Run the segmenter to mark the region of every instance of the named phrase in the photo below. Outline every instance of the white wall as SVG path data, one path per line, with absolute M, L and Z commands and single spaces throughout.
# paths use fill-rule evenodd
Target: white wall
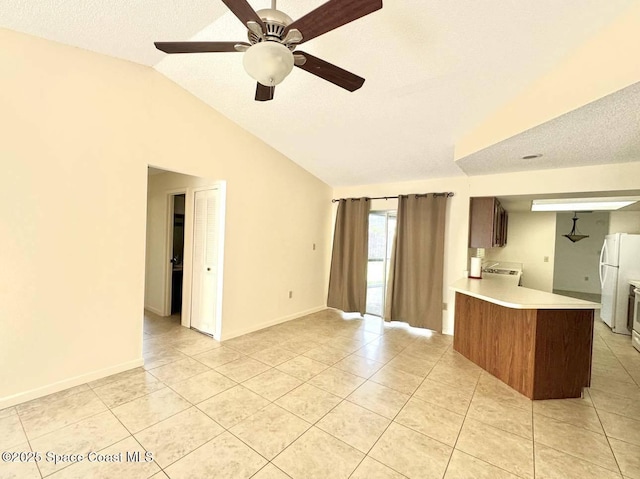
M 609 233 L 621 233 L 640 234 L 640 211 L 613 211 L 610 213 L 609 228 Z
M 512 262 L 518 262 L 523 264 L 522 286 L 543 291 L 551 292 L 553 288 L 556 221 L 556 214 L 544 212 L 518 212 L 509 214 L 508 219 L 507 245 L 501 248 L 486 249 L 485 258 L 497 261 Z
M 553 280 L 553 288 L 557 290 L 571 291 L 600 294 L 601 290 L 599 279 L 599 255 L 606 235 L 609 229 L 609 212 L 595 212 L 591 213 L 578 213 L 577 229 L 582 233 L 590 236 L 575 243 L 563 236 L 571 231 L 573 224 L 573 213 L 557 213 L 557 229 L 555 234 L 556 258 Z
M 0 29 L 0 129 L 3 133 L 0 143 L 0 234 L 3 258 L 0 276 L 0 363 L 5 368 L 0 376 L 0 408 L 141 364 L 145 260 L 147 165 L 227 181 L 227 210 L 223 331 L 228 337 L 325 305 L 326 267 L 330 246 L 331 189 L 305 171 L 150 68 Z M 295 297 L 289 301 L 287 291 L 293 288 Z

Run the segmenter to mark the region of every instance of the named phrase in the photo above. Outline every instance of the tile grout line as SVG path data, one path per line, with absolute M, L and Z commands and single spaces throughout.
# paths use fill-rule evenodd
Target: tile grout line
M 107 406 L 103 404 L 107 409 L 91 414 L 80 419 L 76 420 L 56 429 L 47 432 L 35 437 L 31 439 L 36 440 L 48 435 L 59 431 L 65 428 L 94 417 L 101 414 L 111 410 Z M 27 434 L 27 438 L 29 442 L 31 441 Z M 24 433 L 26 434 L 26 429 Z M 21 422 L 22 424 L 22 419 Z
M 334 406 L 330 409 L 323 415 L 313 423 L 312 423 L 310 428 L 309 428 L 302 434 L 288 445 L 273 458 L 274 459 L 275 459 L 290 447 L 303 435 L 310 429 L 313 427 L 317 427 L 316 425 L 325 417 L 329 414 L 339 406 L 346 401 L 346 402 L 350 402 L 352 404 L 356 404 L 349 401 L 348 401 L 347 397 L 358 389 L 364 385 L 370 379 L 366 378 L 365 377 L 365 381 L 348 394 L 346 398 L 345 396 L 343 399 L 341 396 L 341 401 Z M 371 457 L 368 455 L 378 441 L 386 431 L 393 421 L 393 419 L 391 419 L 390 423 L 380 435 L 376 441 L 371 447 L 367 453 L 364 453 L 364 455 L 360 462 L 359 462 L 350 474 L 349 476 L 351 476 L 358 468 L 362 463 L 366 457 Z M 318 427 L 319 430 L 325 433 L 330 435 L 333 438 L 339 441 L 358 452 L 362 453 L 363 452 L 359 450 L 353 446 L 347 443 L 341 439 L 326 431 Z M 379 415 L 382 417 L 384 417 L 374 411 L 372 411 L 369 409 L 364 407 L 357 404 L 356 405 L 371 412 Z M 396 415 L 397 416 L 402 408 L 407 403 L 410 398 L 403 404 L 403 405 L 400 409 Z M 317 388 L 319 389 L 330 394 L 334 394 L 321 388 Z M 307 384 L 314 377 L 312 377 L 304 383 L 302 384 Z M 399 473 L 400 472 L 396 471 L 389 466 L 385 464 L 385 466 Z M 364 358 L 366 359 L 370 359 L 374 362 L 376 360 L 366 357 Z M 334 367 L 337 362 L 332 365 L 329 366 L 329 368 Z M 350 356 L 355 354 L 355 352 L 348 355 Z M 405 350 L 405 346 L 400 352 Z M 386 361 L 385 366 L 389 363 L 387 362 Z M 311 386 L 315 387 L 317 387 L 311 384 L 310 384 Z M 397 355 L 393 356 L 394 358 L 398 355 L 396 354 Z M 359 377 L 361 376 L 353 375 Z M 389 419 L 387 418 L 385 417 L 385 419 Z M 374 340 L 371 341 L 375 341 L 375 338 Z M 302 386 L 301 384 L 299 387 Z M 351 374 L 353 373 L 348 373 Z
M 535 457 L 536 449 L 535 429 L 534 410 L 534 405 L 532 401 L 531 408 L 531 423 L 532 445 L 532 454 L 533 474 L 533 478 L 536 479 L 536 455 Z
M 303 382 L 290 391 L 287 392 L 277 398 L 273 402 L 258 393 L 248 388 L 248 389 L 261 397 L 270 403 L 259 409 L 249 416 L 236 424 L 229 428 L 228 429 L 221 425 L 225 431 L 225 432 L 229 432 L 232 436 L 240 441 L 252 450 L 261 457 L 265 459 L 267 462 L 260 470 L 267 466 L 266 465 L 271 464 L 279 470 L 280 470 L 273 462 L 274 458 L 275 459 L 287 449 L 308 431 L 318 423 L 322 418 L 328 414 L 340 404 L 345 401 L 345 398 L 341 398 L 342 400 L 328 411 L 319 419 L 314 423 L 310 423 L 304 419 L 282 407 L 276 404 L 275 401 L 280 398 L 284 396 L 290 392 L 308 383 L 308 381 L 317 375 L 317 374 L 308 380 Z M 304 432 L 297 437 L 281 451 L 279 452 L 270 460 L 265 457 L 248 444 L 241 438 L 237 436 L 230 431 L 231 428 L 247 420 L 267 407 L 272 404 L 285 410 L 287 413 L 292 414 L 298 418 L 306 422 L 310 425 Z M 274 369 L 277 371 L 299 380 L 301 379 L 297 378 L 277 369 L 277 366 L 273 366 L 269 369 Z M 182 457 L 185 457 L 201 447 L 205 445 L 203 444 L 197 448 Z M 304 352 L 296 355 L 293 359 L 296 357 L 303 356 Z M 330 365 L 322 371 L 323 373 L 327 369 L 334 366 Z M 258 375 L 246 379 L 245 381 L 247 381 Z M 341 441 L 342 442 L 352 448 L 354 447 L 350 445 Z M 252 477 L 259 472 L 259 470 L 251 476 Z M 202 412 L 209 417 L 205 412 L 198 408 Z M 210 441 L 207 441 L 207 443 L 214 439 L 213 437 Z M 338 440 L 335 436 L 331 435 L 333 437 Z M 238 383 L 238 385 L 242 385 L 242 383 Z M 244 356 L 249 357 L 248 354 Z M 239 351 L 241 354 L 245 354 Z M 197 405 L 193 405 L 196 407 L 197 409 Z M 214 422 L 218 423 L 214 419 Z M 262 374 L 261 372 L 257 375 Z M 323 390 L 325 392 L 329 392 L 324 390 Z M 289 474 L 284 473 L 287 475 Z M 311 359 L 313 358 L 308 358 Z M 266 372 L 268 371 L 263 371 Z M 247 386 L 242 386 L 245 387 Z M 334 393 L 329 393 L 332 394 Z M 216 395 L 212 396 L 213 397 Z M 325 432 L 327 431 L 322 431 Z M 216 436 L 217 437 L 220 435 Z
M 616 465 L 621 476 L 623 475 L 621 468 L 615 453 L 611 445 L 611 442 L 608 435 L 599 413 L 598 409 L 595 403 L 591 397 L 589 398 L 591 399 L 597 416 L 606 438 L 609 449 L 614 459 Z M 605 343 L 611 352 L 615 355 L 608 345 L 605 340 Z M 618 359 L 617 357 L 616 355 L 616 359 Z M 593 358 L 592 361 L 593 363 Z M 623 367 L 624 369 L 624 364 Z
M 15 409 L 16 413 L 16 417 L 17 417 L 20 423 L 21 427 L 29 448 L 31 452 L 35 452 L 32 447 L 31 442 L 25 428 L 19 413 L 17 409 Z M 36 467 L 39 474 L 42 479 L 44 476 L 40 468 L 38 461 L 35 461 Z
M 464 427 L 465 421 L 466 423 L 468 413 L 474 398 L 478 386 L 482 372 L 478 377 L 473 391 L 464 415 L 463 420 L 455 440 L 452 450 L 451 454 L 447 462 L 443 476 L 446 476 L 447 471 L 451 462 L 452 457 L 456 449 L 457 444 L 460 436 Z
M 420 383 L 409 396 L 402 406 L 399 409 L 395 416 L 391 419 L 389 423 L 378 437 L 371 447 L 369 449 L 360 462 L 352 472 L 351 476 L 362 463 L 366 457 L 370 457 L 372 459 L 378 461 L 368 454 L 374 449 L 376 445 L 389 428 L 395 421 L 395 420 L 400 413 L 408 403 L 414 396 L 415 392 L 420 388 L 430 373 L 432 371 L 449 348 L 447 348 L 436 362 L 430 369 L 428 373 L 422 379 Z M 415 432 L 438 442 L 442 442 L 431 437 L 421 433 L 411 428 L 407 428 Z M 387 464 L 381 462 L 384 466 L 404 476 L 405 475 L 401 473 Z M 406 350 L 408 346 L 404 347 L 394 358 Z M 399 423 L 395 423 L 401 426 L 406 427 Z M 370 410 L 363 406 L 359 406 L 368 410 Z M 446 466 L 445 468 L 445 474 L 446 472 Z M 393 389 L 392 387 L 388 389 Z M 447 446 L 449 445 L 444 444 Z M 452 451 L 453 454 L 453 448 Z M 383 386 L 385 385 L 380 385 Z M 347 400 L 349 399 L 344 399 Z M 373 412 L 375 411 L 370 411 Z M 451 455 L 449 458 L 450 459 Z
M 457 450 L 484 463 L 501 470 L 506 472 L 509 474 L 519 478 L 524 477 L 515 473 L 493 463 L 469 453 L 455 448 L 455 445 L 453 450 Z M 529 440 L 533 443 L 533 438 L 529 439 L 509 431 L 503 429 L 493 425 L 487 423 L 478 419 L 469 418 L 469 419 L 478 421 L 482 424 L 506 433 L 514 435 L 521 439 Z M 468 416 L 468 412 L 471 406 L 471 404 L 475 395 L 482 376 L 482 372 L 475 387 L 473 394 L 466 412 L 464 416 L 463 424 L 456 440 L 456 445 Z M 498 402 L 502 404 L 502 401 L 494 400 Z M 518 409 L 523 409 L 521 408 L 515 408 Z
M 346 401 L 352 403 L 347 397 L 368 382 L 374 383 L 384 387 L 390 387 L 370 379 L 374 376 L 382 369 L 390 365 L 394 359 L 405 353 L 411 355 L 411 351 L 407 351 L 411 345 L 416 344 L 417 339 L 415 338 L 405 343 L 408 338 L 398 335 L 398 342 L 404 344 L 404 347 L 384 361 L 379 361 L 378 359 L 360 355 L 357 353 L 365 348 L 370 343 L 387 338 L 391 341 L 389 344 L 394 344 L 394 340 L 397 336 L 386 335 L 391 331 L 396 331 L 394 330 L 388 330 L 385 332 L 383 327 L 383 333 L 379 334 L 363 329 L 362 331 L 378 335 L 377 337 L 363 343 L 360 347 L 353 351 L 348 352 L 347 355 L 332 364 L 327 366 L 323 372 L 329 368 L 333 368 L 356 376 L 365 381 L 345 397 L 340 397 L 340 401 L 336 405 L 332 407 L 306 429 L 303 433 L 298 436 L 286 447 L 275 456 L 274 459 L 287 449 L 301 437 L 312 428 L 315 427 L 324 432 L 330 435 L 330 436 L 353 449 L 358 450 L 358 449 L 343 441 L 332 434 L 317 427 L 317 424 Z M 261 468 L 252 474 L 252 477 L 265 467 L 270 463 L 279 470 L 280 470 L 272 461 L 267 459 L 246 443 L 241 439 L 233 434 L 230 430 L 231 428 L 237 426 L 235 424 L 229 428 L 225 428 L 199 408 L 198 405 L 193 403 L 175 391 L 169 384 L 159 381 L 163 386 L 160 390 L 167 388 L 169 389 L 182 398 L 190 405 L 188 408 L 171 415 L 155 423 L 150 425 L 138 432 L 141 432 L 175 416 L 193 407 L 204 414 L 216 424 L 220 425 L 223 431 L 192 451 L 191 451 L 175 461 L 174 463 L 180 460 L 211 441 L 225 432 L 229 432 L 231 436 L 237 439 L 261 457 L 262 457 L 268 462 Z M 393 422 L 396 422 L 396 419 L 411 399 L 420 399 L 415 396 L 416 391 L 422 386 L 429 377 L 434 368 L 440 365 L 449 363 L 447 362 L 442 362 L 445 354 L 451 349 L 451 345 L 448 345 L 438 358 L 427 374 L 422 379 L 417 387 L 409 394 L 407 399 L 396 413 L 382 433 L 378 437 L 378 438 L 364 455 L 362 459 L 351 473 L 352 475 L 367 457 L 369 457 L 374 461 L 378 461 L 372 458 L 369 454 L 389 428 Z M 367 377 L 363 377 L 350 371 L 346 371 L 336 366 L 338 364 L 348 358 L 355 356 L 362 358 L 369 361 L 379 362 L 384 365 L 375 372 Z M 274 369 L 279 372 L 297 379 L 303 382 L 291 390 L 286 392 L 279 397 L 272 401 L 265 397 L 261 394 L 257 393 L 251 389 L 247 388 L 254 393 L 267 400 L 268 404 L 255 411 L 249 416 L 238 423 L 239 424 L 243 422 L 273 404 L 279 407 L 283 407 L 274 403 L 280 398 L 288 394 L 292 391 L 309 383 L 309 381 L 322 372 L 315 375 L 308 379 L 304 380 L 291 375 L 284 371 L 277 369 L 281 363 L 275 366 L 271 366 L 270 364 L 262 363 L 268 365 L 269 369 L 246 379 L 242 383 L 238 383 L 232 387 L 239 385 L 243 385 L 243 383 L 269 371 Z M 346 340 L 352 340 L 356 343 L 359 338 L 357 334 L 351 334 L 359 330 L 357 329 L 342 329 L 334 335 L 325 337 L 324 332 L 322 338 L 324 342 L 320 343 L 317 347 L 332 347 L 331 342 L 336 339 L 342 341 L 342 337 Z M 450 464 L 453 452 L 455 449 L 465 424 L 473 400 L 476 396 L 482 375 L 480 375 L 476 381 L 469 404 L 467 406 L 460 429 L 453 447 L 452 452 L 447 463 L 444 474 L 446 473 Z M 112 408 L 105 405 L 101 397 L 96 394 L 94 389 L 99 389 L 91 386 L 87 383 L 88 387 L 87 391 L 91 389 L 94 393 L 112 415 L 114 415 L 118 421 L 122 424 L 125 430 L 129 433 L 129 437 L 133 437 L 136 442 L 141 445 L 142 448 L 146 450 L 133 434 L 125 427 L 117 416 L 113 413 Z M 592 400 L 592 404 L 596 412 L 597 417 L 607 439 L 611 453 L 612 453 L 620 474 L 621 471 L 620 466 L 614 453 L 608 436 L 605 431 L 600 416 L 600 410 L 596 407 L 594 402 Z M 609 344 L 604 339 L 600 334 L 603 339 L 603 341 L 608 351 L 615 357 L 617 361 L 622 367 L 631 377 L 637 387 L 637 383 L 625 365 L 620 359 Z M 532 428 L 533 458 L 534 478 L 536 473 L 535 468 L 535 448 L 536 444 L 534 432 L 534 412 L 532 407 L 531 413 L 532 421 Z M 98 415 L 106 411 L 101 411 L 92 415 L 91 415 L 69 424 L 50 432 L 51 433 Z M 236 350 L 231 346 L 225 346 L 234 351 L 237 351 L 244 358 L 249 358 L 261 362 L 259 359 L 253 357 L 248 354 L 238 350 Z M 286 350 L 296 354 L 296 355 L 284 362 L 300 357 L 308 357 L 303 355 L 308 351 L 301 352 Z M 116 406 L 117 407 L 147 396 L 157 391 L 153 391 Z M 212 370 L 224 377 L 230 379 L 236 384 L 236 381 L 210 367 L 204 363 L 203 364 L 208 368 L 208 372 Z M 200 361 L 189 354 L 180 351 L 174 348 L 169 347 L 170 349 L 175 350 L 187 357 L 193 359 L 198 362 Z M 213 348 L 203 351 L 199 351 L 193 354 L 204 354 L 209 351 L 214 351 L 222 346 L 222 342 L 218 348 Z M 23 431 L 26 437 L 26 431 L 20 415 L 16 409 L 16 414 L 18 415 Z M 425 436 L 438 442 L 441 442 L 410 427 L 408 429 Z M 186 358 L 182 357 L 170 361 L 165 365 L 173 364 Z M 551 419 L 577 427 L 576 425 L 569 422 L 562 421 L 552 417 Z M 219 394 L 221 394 L 225 391 L 221 391 L 201 401 L 202 402 L 212 398 Z M 286 411 L 306 422 L 308 422 L 305 419 L 301 418 L 296 414 L 284 408 Z M 371 412 L 379 415 L 380 414 L 363 406 L 357 405 L 360 407 Z M 392 369 L 404 372 L 408 374 L 413 374 L 393 366 Z M 186 381 L 197 375 L 193 375 L 180 381 L 181 382 Z M 447 383 L 442 383 L 436 379 L 431 379 L 439 384 L 445 384 Z M 400 393 L 407 394 L 394 388 L 389 388 Z M 295 334 L 293 332 L 288 337 L 290 338 L 295 338 Z M 417 356 L 411 356 L 417 359 L 427 359 Z M 251 354 L 258 354 L 261 350 L 257 350 Z M 145 338 L 145 341 L 154 339 L 154 337 L 149 338 Z M 278 346 L 272 345 L 264 349 L 267 349 Z M 271 341 L 271 337 L 267 338 L 265 335 L 265 340 Z M 164 469 L 158 465 L 159 469 L 164 473 Z M 144 369 L 144 372 L 149 372 L 150 375 L 154 375 L 149 371 Z M 31 445 L 28 436 L 27 440 L 31 449 Z M 106 386 L 113 383 L 111 382 L 108 383 L 101 386 Z M 588 429 L 582 428 L 590 432 L 595 432 Z M 289 332 L 284 329 L 281 331 L 286 333 Z M 330 394 L 332 393 L 320 388 L 322 390 Z M 42 472 L 38 469 L 41 477 L 42 477 Z M 386 468 L 391 466 L 385 464 Z M 566 454 L 569 456 L 575 457 L 570 454 Z M 482 459 L 477 458 L 485 463 Z M 576 459 L 585 460 L 580 458 Z M 329 334 L 328 330 L 326 334 Z M 274 337 L 278 337 L 275 334 Z M 338 347 L 333 349 L 339 349 Z M 342 352 L 346 352 L 344 349 Z M 590 462 L 589 460 L 584 462 Z M 393 470 L 395 469 L 391 468 L 389 469 Z M 103 448 L 99 450 L 106 449 Z M 220 365 L 215 367 L 222 366 Z M 503 470 L 502 468 L 498 468 Z M 287 339 L 292 340 L 294 339 Z
M 618 468 L 618 471 L 614 471 L 587 459 L 582 458 L 570 453 L 563 451 L 542 443 L 541 444 L 550 449 L 561 452 L 561 453 L 576 459 L 576 460 L 583 461 L 609 471 L 614 472 L 622 473 L 616 457 L 610 444 L 609 437 L 606 433 L 598 412 L 598 409 L 592 399 L 590 398 L 604 434 L 600 434 L 586 428 L 552 417 L 544 415 L 542 415 L 554 421 L 574 427 L 578 429 L 582 429 L 588 432 L 604 436 L 607 440 L 607 443 Z
M 86 417 L 80 420 L 62 427 L 44 435 L 40 436 L 35 439 L 41 438 L 47 435 L 60 431 L 65 428 L 79 423 L 86 420 L 108 412 L 117 420 L 120 422 L 119 419 L 103 401 L 96 393 L 96 395 L 103 404 L 107 409 Z M 47 475 L 47 477 L 58 473 L 58 472 L 78 464 L 79 463 L 69 463 L 57 470 Z M 127 439 L 123 438 L 100 449 L 96 452 L 99 452 L 125 439 Z M 129 433 L 129 437 L 132 436 L 128 429 L 123 425 L 124 429 Z M 41 472 L 41 476 L 44 478 L 45 477 Z M 91 391 L 95 393 L 91 388 Z

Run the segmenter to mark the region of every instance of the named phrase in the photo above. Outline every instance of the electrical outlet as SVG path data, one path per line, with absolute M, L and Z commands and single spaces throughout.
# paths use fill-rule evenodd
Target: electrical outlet
M 289 291 L 289 299 L 292 299 L 293 295 L 293 291 Z
M 316 249 L 316 243 L 313 243 L 312 249 L 315 251 Z
M 585 281 L 589 281 L 589 276 L 585 276 L 584 279 Z
M 446 311 L 447 311 L 448 307 L 448 304 L 445 302 L 443 302 L 443 310 Z
M 549 256 L 544 256 L 544 262 L 549 262 Z

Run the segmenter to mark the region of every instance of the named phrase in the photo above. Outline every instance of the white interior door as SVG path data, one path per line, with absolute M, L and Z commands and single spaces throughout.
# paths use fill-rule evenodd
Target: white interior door
M 195 191 L 194 198 L 194 225 L 191 305 L 191 327 L 207 334 L 214 335 L 217 319 L 217 302 L 219 274 L 219 262 L 220 202 L 220 197 L 218 188 Z

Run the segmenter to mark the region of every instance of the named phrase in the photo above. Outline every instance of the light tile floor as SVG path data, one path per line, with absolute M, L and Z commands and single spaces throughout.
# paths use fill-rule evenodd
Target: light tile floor
M 145 317 L 144 348 L 145 366 L 0 411 L 0 451 L 54 452 L 59 455 L 100 453 L 101 462 L 55 462 L 45 460 L 21 464 L 0 462 L 0 478 L 218 478 L 293 479 L 460 478 L 640 478 L 640 354 L 631 347 L 629 337 L 612 334 L 601 322 L 596 322 L 592 386 L 578 399 L 531 402 L 452 350 L 452 337 L 383 323 L 378 318 L 357 319 L 328 310 L 221 343 L 179 326 L 175 318 Z M 140 452 L 140 462 L 126 460 L 126 453 Z M 153 454 L 152 462 L 144 462 L 145 452 Z

